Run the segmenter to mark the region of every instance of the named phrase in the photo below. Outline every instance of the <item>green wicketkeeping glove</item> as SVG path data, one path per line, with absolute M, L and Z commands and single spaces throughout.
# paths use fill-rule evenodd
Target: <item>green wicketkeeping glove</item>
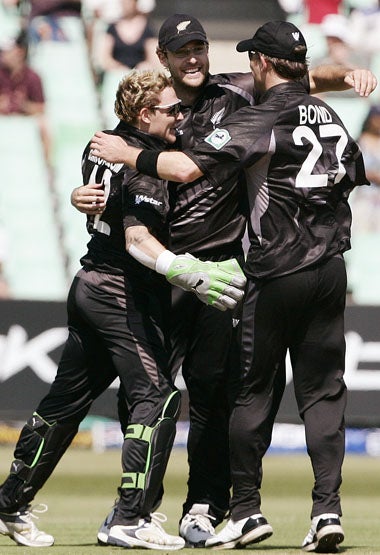
M 210 305 L 223 311 L 227 309 L 234 309 L 243 296 L 246 279 L 236 259 L 227 260 L 222 262 L 201 261 L 188 254 L 175 256 L 169 266 L 165 274 L 168 281 L 173 284 L 185 290 L 194 292 L 199 299 L 206 304 Z

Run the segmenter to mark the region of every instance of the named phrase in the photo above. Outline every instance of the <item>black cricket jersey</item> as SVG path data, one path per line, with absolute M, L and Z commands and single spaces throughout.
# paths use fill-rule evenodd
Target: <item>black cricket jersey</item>
M 106 197 L 106 206 L 102 214 L 88 217 L 87 226 L 92 237 L 87 246 L 88 250 L 87 254 L 81 258 L 82 265 L 109 273 L 121 275 L 125 272 L 150 272 L 143 266 L 127 253 L 125 246 L 125 236 L 124 232 L 127 227 L 135 225 L 145 225 L 162 244 L 167 244 L 167 230 L 166 219 L 169 208 L 169 201 L 166 181 L 143 175 L 122 164 L 113 164 L 93 155 L 90 151 L 90 143 L 86 146 L 82 159 L 82 174 L 84 183 L 103 183 Z M 161 150 L 168 145 L 160 138 L 141 132 L 136 128 L 121 121 L 114 130 L 108 132 L 120 136 L 133 146 L 154 150 Z
M 220 255 L 228 257 L 242 253 L 241 241 L 245 231 L 247 212 L 246 207 L 244 178 L 242 183 L 237 179 L 233 185 L 221 181 L 216 187 L 207 179 L 203 177 L 191 183 L 170 183 L 170 248 L 176 253 L 189 252 L 197 256 L 211 257 Z M 220 125 L 221 121 L 240 108 L 254 104 L 253 78 L 251 73 L 233 73 L 229 74 L 210 75 L 200 95 L 194 105 L 190 107 L 184 106 L 182 110 L 184 118 L 178 125 L 179 134 L 177 139 L 176 148 L 182 150 L 189 148 L 201 141 L 207 133 Z
M 263 95 L 260 105 L 243 108 L 223 122 L 222 126 L 211 133 L 191 151 L 186 152 L 216 187 L 221 183 L 232 183 L 236 175 L 244 168 L 246 177 L 249 202 L 249 224 L 250 246 L 245 269 L 248 276 L 255 278 L 272 277 L 285 275 L 315 264 L 350 248 L 351 211 L 348 202 L 349 193 L 355 185 L 370 184 L 366 178 L 362 156 L 357 143 L 351 138 L 337 114 L 323 101 L 306 93 L 304 86 L 300 82 L 278 84 Z

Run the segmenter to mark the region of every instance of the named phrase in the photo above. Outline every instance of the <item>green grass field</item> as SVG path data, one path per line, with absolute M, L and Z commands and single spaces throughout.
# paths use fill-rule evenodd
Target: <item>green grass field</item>
M 5 536 L 0 536 L 0 555 L 21 555 L 35 553 L 50 555 L 111 555 L 121 552 L 121 548 L 97 546 L 96 533 L 99 525 L 113 504 L 120 473 L 120 452 L 114 451 L 98 454 L 90 451 L 72 448 L 66 454 L 43 490 L 35 501 L 46 503 L 50 510 L 41 516 L 38 522 L 39 527 L 55 536 L 56 544 L 49 548 L 25 548 L 17 545 Z M 308 529 L 312 480 L 310 465 L 307 456 L 268 455 L 264 464 L 263 512 L 274 528 L 274 535 L 262 543 L 244 550 L 261 555 L 292 555 L 301 553 L 299 546 Z M 340 553 L 363 555 L 380 555 L 380 484 L 379 459 L 359 456 L 347 456 L 344 467 L 344 483 L 342 489 L 342 497 L 344 514 L 342 522 L 346 535 Z M 184 496 L 187 471 L 185 450 L 174 449 L 165 481 L 165 499 L 159 510 L 168 516 L 168 522 L 165 527 L 168 532 L 177 533 L 177 525 Z M 1 447 L 0 479 L 6 476 L 12 457 L 12 449 Z M 206 550 L 197 550 L 197 555 L 203 555 Z M 148 550 L 133 550 L 140 553 L 146 554 Z

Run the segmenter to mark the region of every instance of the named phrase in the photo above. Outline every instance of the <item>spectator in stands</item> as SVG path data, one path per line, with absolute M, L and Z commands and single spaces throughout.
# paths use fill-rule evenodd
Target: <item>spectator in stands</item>
M 359 51 L 353 49 L 352 46 L 350 33 L 349 20 L 347 17 L 341 14 L 327 14 L 322 20 L 320 27 L 323 34 L 326 40 L 327 54 L 323 59 L 315 60 L 313 65 L 318 65 L 323 63 L 353 67 L 368 67 L 368 59 Z
M 72 0 L 68 1 L 60 0 L 30 0 L 29 29 L 30 41 L 34 43 L 43 40 L 62 41 L 67 40 L 59 18 L 67 16 L 81 18 L 82 0 Z
M 367 177 L 373 186 L 371 187 L 363 187 L 356 191 L 352 199 L 353 223 L 353 227 L 355 227 L 355 234 L 361 232 L 380 233 L 380 105 L 375 105 L 370 108 L 363 125 L 359 141 L 365 163 Z
M 380 15 L 380 0 L 377 0 L 373 6 L 361 7 L 363 8 L 357 7 L 350 13 L 350 27 L 352 44 L 357 48 L 363 52 L 365 52 L 372 56 L 380 53 L 379 52 Z
M 312 60 L 311 67 L 316 67 L 324 64 L 355 68 L 364 67 L 369 67 L 369 62 L 368 57 L 356 49 L 352 49 L 349 25 L 349 21 L 347 17 L 341 14 L 328 14 L 322 20 L 320 28 L 326 41 L 326 55 L 322 57 Z M 344 94 L 340 91 L 335 91 L 324 94 L 323 98 L 328 102 L 328 98 L 337 97 L 355 96 L 355 92 L 349 91 Z
M 156 44 L 157 40 L 154 32 L 149 23 L 147 16 L 139 11 L 137 0 L 122 0 L 122 16 L 115 22 L 109 25 L 102 38 L 101 55 L 100 65 L 103 71 L 119 70 L 123 70 L 127 71 L 133 68 L 142 69 L 157 67 L 158 63 L 155 52 Z
M 33 116 L 37 118 L 39 126 L 44 150 L 47 162 L 50 160 L 50 142 L 47 123 L 45 113 L 45 101 L 42 83 L 40 76 L 33 70 L 29 67 L 27 58 L 28 52 L 27 34 L 22 30 L 16 38 L 7 40 L 1 47 L 0 52 L 0 114 L 7 115 L 21 114 L 27 116 Z
M 361 132 L 358 141 L 361 148 L 366 169 L 366 175 L 372 186 L 356 188 L 350 198 L 350 204 L 352 212 L 352 250 L 347 255 L 346 259 L 351 295 L 347 302 L 362 304 L 380 304 L 379 278 L 380 274 L 380 254 L 378 248 L 380 237 L 380 105 L 372 105 L 363 123 Z

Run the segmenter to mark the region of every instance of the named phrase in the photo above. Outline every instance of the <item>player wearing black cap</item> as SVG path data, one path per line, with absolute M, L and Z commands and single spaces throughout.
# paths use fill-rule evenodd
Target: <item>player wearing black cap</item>
M 239 43 L 237 50 L 248 51 L 256 89 L 261 93 L 260 106 L 243 108 L 227 119 L 192 150 L 182 153 L 163 153 L 149 157 L 128 147 L 121 158 L 151 175 L 160 175 L 170 180 L 189 181 L 205 175 L 216 188 L 227 181 L 232 187 L 243 167 L 246 173 L 249 202 L 249 228 L 250 246 L 244 270 L 248 279 L 241 320 L 241 388 L 231 416 L 230 439 L 233 494 L 230 506 L 231 518 L 221 532 L 206 541 L 206 547 L 233 548 L 259 542 L 273 534 L 272 528 L 260 512 L 261 459 L 270 445 L 273 424 L 281 398 L 274 384 L 285 371 L 285 354 L 290 351 L 298 410 L 305 425 L 307 446 L 315 477 L 311 528 L 302 545 L 304 551 L 333 552 L 345 537 L 340 522 L 341 508 L 339 491 L 344 450 L 344 412 L 346 401 L 346 387 L 343 379 L 345 358 L 344 319 L 346 276 L 343 254 L 350 246 L 351 213 L 348 202 L 349 193 L 355 185 L 368 184 L 359 147 L 348 134 L 341 121 L 331 108 L 319 99 L 309 96 L 300 82 L 307 70 L 305 41 L 299 29 L 289 22 L 267 22 L 252 38 Z
M 229 345 L 233 334 L 233 316 L 230 312 L 222 314 L 202 305 L 184 292 L 174 289 L 172 318 L 173 376 L 182 362 L 182 368 L 189 394 L 190 408 L 190 430 L 188 443 L 189 475 L 187 499 L 184 504 L 180 530 L 188 545 L 202 547 L 206 539 L 214 534 L 214 526 L 221 522 L 228 509 L 230 484 L 228 458 L 228 435 L 227 431 L 228 409 L 227 393 L 231 388 L 227 381 L 237 364 L 228 365 L 231 353 Z M 166 19 L 159 32 L 158 54 L 162 63 L 170 72 L 177 95 L 182 101 L 184 120 L 180 123 L 177 144 L 179 149 L 189 148 L 203 139 L 205 133 L 218 128 L 223 120 L 241 107 L 254 104 L 252 73 L 209 74 L 207 35 L 198 20 L 187 14 L 176 14 Z M 200 178 L 194 182 L 170 186 L 170 247 L 175 252 L 189 252 L 200 258 L 206 257 L 217 261 L 231 256 L 242 257 L 242 239 L 245 228 L 246 216 L 244 196 L 244 180 L 231 182 L 222 181 L 215 188 L 208 179 Z M 345 78 L 364 95 L 372 90 L 372 75 L 369 71 L 339 69 L 341 81 Z M 310 75 L 310 82 L 313 92 L 332 87 L 331 78 L 326 80 L 314 70 Z M 81 208 L 86 208 L 86 197 L 83 197 Z M 96 199 L 97 190 L 90 190 L 94 196 L 90 200 Z M 106 158 L 109 153 L 103 148 L 102 155 Z M 279 379 L 278 387 L 281 392 L 283 385 Z M 93 145 L 98 146 L 97 136 Z

